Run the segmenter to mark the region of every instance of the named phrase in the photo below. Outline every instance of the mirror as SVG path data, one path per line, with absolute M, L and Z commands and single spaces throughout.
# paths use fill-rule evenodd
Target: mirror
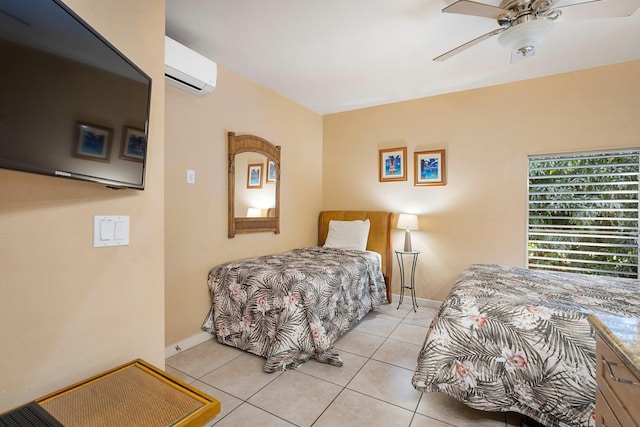
M 275 146 L 263 138 L 251 135 L 236 136 L 234 132 L 228 132 L 228 237 L 233 238 L 236 234 L 264 232 L 272 231 L 279 234 L 279 199 L 280 177 L 280 146 Z
M 235 217 L 268 217 L 273 211 L 275 204 L 275 187 L 274 162 L 270 160 L 264 155 L 254 152 L 248 152 L 239 154 L 235 156 L 235 168 L 238 172 L 235 176 L 235 203 L 234 207 L 235 211 Z M 242 171 L 248 171 L 243 174 Z

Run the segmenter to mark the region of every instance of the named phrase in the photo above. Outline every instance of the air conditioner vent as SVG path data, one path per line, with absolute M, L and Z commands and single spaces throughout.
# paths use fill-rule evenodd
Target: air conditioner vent
M 171 85 L 197 95 L 203 95 L 209 93 L 215 89 L 217 77 L 217 67 L 216 63 L 185 46 L 166 36 L 165 37 L 165 80 Z

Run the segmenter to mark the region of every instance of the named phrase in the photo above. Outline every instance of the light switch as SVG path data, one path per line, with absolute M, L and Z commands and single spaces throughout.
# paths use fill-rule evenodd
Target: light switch
M 124 246 L 129 244 L 129 216 L 121 215 L 115 216 L 94 216 L 94 247 Z
M 128 221 L 126 224 L 124 221 L 120 220 L 116 220 L 114 224 L 115 226 L 114 235 L 114 239 L 118 241 L 121 241 L 128 240 Z
M 108 241 L 113 239 L 114 233 L 114 225 L 112 221 L 100 221 L 99 225 L 100 231 L 100 241 Z
M 190 184 L 195 184 L 195 171 L 193 170 L 187 170 L 187 183 Z

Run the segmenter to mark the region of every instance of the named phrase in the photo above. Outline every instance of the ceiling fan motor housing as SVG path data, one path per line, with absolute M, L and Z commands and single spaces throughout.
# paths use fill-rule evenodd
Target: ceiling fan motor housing
M 511 11 L 515 16 L 526 14 L 540 15 L 552 8 L 554 1 L 552 0 L 536 0 L 532 1 L 528 0 L 505 0 L 500 4 L 499 8 Z
M 496 21 L 501 28 L 507 28 L 532 20 L 540 18 L 550 19 L 554 20 L 561 15 L 560 9 L 551 9 L 554 1 L 550 0 L 521 1 L 523 0 L 507 0 L 502 2 L 500 8 L 504 11 L 509 11 L 498 16 Z

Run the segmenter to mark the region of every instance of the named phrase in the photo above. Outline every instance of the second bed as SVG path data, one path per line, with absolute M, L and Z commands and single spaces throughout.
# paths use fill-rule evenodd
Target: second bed
M 421 351 L 413 378 L 413 385 L 417 390 L 427 392 L 442 392 L 477 409 L 489 411 L 511 411 L 524 414 L 548 426 L 578 427 L 595 425 L 595 332 L 587 318 L 591 313 L 640 318 L 640 281 L 582 274 L 552 272 L 497 265 L 473 265 L 461 274 L 431 324 Z
M 267 358 L 264 371 L 269 372 L 293 368 L 313 357 L 319 361 L 339 366 L 343 364 L 334 346 L 335 341 L 353 326 L 373 308 L 390 300 L 388 293 L 391 274 L 390 241 L 390 212 L 324 211 L 319 216 L 319 246 L 295 249 L 284 253 L 234 261 L 217 266 L 209 272 L 208 283 L 211 299 L 211 307 L 202 328 L 215 335 L 220 342 Z M 367 233 L 364 237 L 363 248 L 342 248 L 340 244 L 353 236 L 336 235 L 337 224 L 344 226 L 347 233 L 353 224 L 359 228 L 366 224 Z

